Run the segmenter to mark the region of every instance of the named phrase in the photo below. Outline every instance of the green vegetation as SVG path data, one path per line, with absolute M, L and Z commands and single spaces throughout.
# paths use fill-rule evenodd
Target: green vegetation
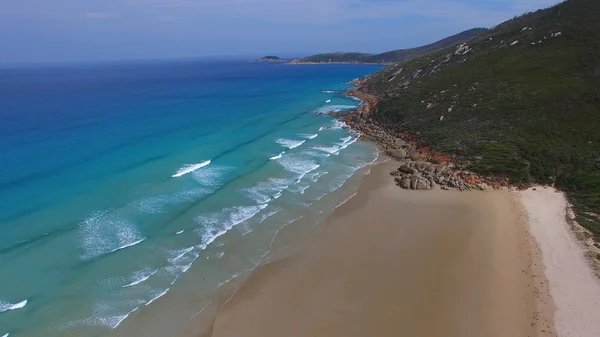
M 351 52 L 336 52 L 334 53 L 327 53 L 315 55 L 307 57 L 297 60 L 298 63 L 327 63 L 331 62 L 336 63 L 366 63 L 368 58 L 374 55 L 370 54 Z
M 276 56 L 266 56 L 259 59 L 252 61 L 255 62 L 283 62 L 283 61 L 280 57 Z
M 378 123 L 394 131 L 407 131 L 417 136 L 434 150 L 455 155 L 464 166 L 483 174 L 504 177 L 514 183 L 532 183 L 553 184 L 566 192 L 575 207 L 578 222 L 593 232 L 596 240 L 600 240 L 600 19 L 600 2 L 596 0 L 569 0 L 551 8 L 527 14 L 504 23 L 460 46 L 456 45 L 400 64 L 393 65 L 367 78 L 359 90 L 376 95 L 380 101 L 372 117 Z
M 436 42 L 421 47 L 391 51 L 375 55 L 362 53 L 348 52 L 327 53 L 315 55 L 296 60 L 296 63 L 362 63 L 385 64 L 401 62 L 433 52 L 454 45 L 458 43 L 467 41 L 480 34 L 488 31 L 484 28 L 475 28 L 460 33 Z

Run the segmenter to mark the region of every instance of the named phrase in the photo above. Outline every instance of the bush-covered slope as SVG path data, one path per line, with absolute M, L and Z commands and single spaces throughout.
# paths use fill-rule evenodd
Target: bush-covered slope
M 393 63 L 402 62 L 410 59 L 428 54 L 448 47 L 460 43 L 468 41 L 478 35 L 487 32 L 487 29 L 481 28 L 474 28 L 446 38 L 436 42 L 420 47 L 415 48 L 391 51 L 369 57 L 366 60 L 371 63 Z
M 366 62 L 367 59 L 372 56 L 372 54 L 352 52 L 337 52 L 333 53 L 327 53 L 319 54 L 307 57 L 301 59 L 295 60 L 295 63 L 331 63 L 329 62 L 338 63 L 361 63 Z
M 417 57 L 454 45 L 458 43 L 467 41 L 478 35 L 487 31 L 485 28 L 474 28 L 421 47 L 391 51 L 375 55 L 370 54 L 347 52 L 328 53 L 315 55 L 295 60 L 294 63 L 327 63 L 331 62 L 340 63 L 362 63 L 387 64 L 405 61 Z
M 570 0 L 550 8 L 527 14 L 504 23 L 462 45 L 449 48 L 429 55 L 391 66 L 367 78 L 358 90 L 378 96 L 378 103 L 370 118 L 390 130 L 405 131 L 417 136 L 437 151 L 453 154 L 466 166 L 479 173 L 504 176 L 515 182 L 534 182 L 555 185 L 567 192 L 576 209 L 580 223 L 593 231 L 600 240 L 600 0 Z

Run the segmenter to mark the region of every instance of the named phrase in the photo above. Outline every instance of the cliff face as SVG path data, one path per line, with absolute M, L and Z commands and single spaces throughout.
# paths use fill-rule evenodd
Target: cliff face
M 459 166 L 486 176 L 498 177 L 517 184 L 526 183 L 553 184 L 566 191 L 576 208 L 579 222 L 600 237 L 600 110 L 600 2 L 594 0 L 570 0 L 551 8 L 527 14 L 501 24 L 471 40 L 387 68 L 362 80 L 356 91 L 373 102 L 367 111 L 358 111 L 346 119 L 360 129 L 381 130 L 392 137 L 410 140 L 431 151 L 451 156 Z

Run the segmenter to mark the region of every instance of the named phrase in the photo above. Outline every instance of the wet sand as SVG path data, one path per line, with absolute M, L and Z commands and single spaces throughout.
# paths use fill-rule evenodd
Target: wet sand
M 213 325 L 212 336 L 220 337 L 389 336 L 439 336 L 450 337 L 513 336 L 553 336 L 553 303 L 549 296 L 538 248 L 528 231 L 526 213 L 514 192 L 503 191 L 483 192 L 405 191 L 393 185 L 389 172 L 397 166 L 393 161 L 373 167 L 355 196 L 335 211 L 324 227 L 298 246 L 298 251 L 288 257 L 268 264 L 256 271 L 221 309 Z

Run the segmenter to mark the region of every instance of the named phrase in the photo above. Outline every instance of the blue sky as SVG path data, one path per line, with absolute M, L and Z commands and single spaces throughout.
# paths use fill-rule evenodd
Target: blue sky
M 50 62 L 161 58 L 198 57 L 216 55 L 250 55 L 277 54 L 287 56 L 333 51 L 379 52 L 422 45 L 473 27 L 489 27 L 520 14 L 555 4 L 558 0 L 0 0 L 0 62 Z

